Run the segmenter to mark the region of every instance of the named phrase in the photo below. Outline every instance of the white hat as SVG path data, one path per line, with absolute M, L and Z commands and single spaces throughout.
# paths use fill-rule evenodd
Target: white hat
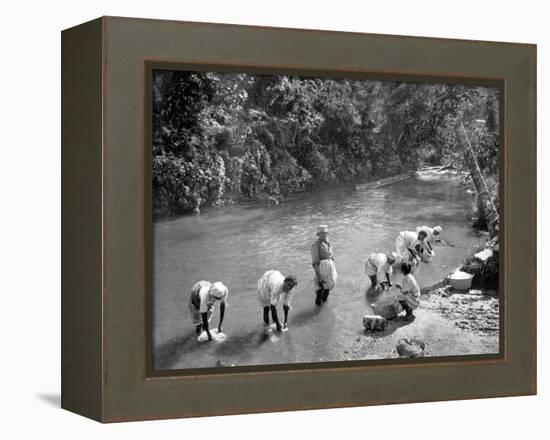
M 213 297 L 217 299 L 221 299 L 225 298 L 228 294 L 228 289 L 223 283 L 219 282 L 215 282 L 212 286 L 209 293 Z
M 324 233 L 329 234 L 328 230 L 328 226 L 326 225 L 320 225 L 318 226 L 317 235 L 321 234 L 319 233 Z
M 440 226 L 435 226 L 433 229 L 436 234 L 436 235 L 440 235 L 442 232 L 442 227 Z

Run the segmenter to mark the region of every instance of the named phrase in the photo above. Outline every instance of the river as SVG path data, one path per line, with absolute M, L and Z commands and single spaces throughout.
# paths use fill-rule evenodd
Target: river
M 443 238 L 454 246 L 436 246 L 436 254 L 431 264 L 423 264 L 416 276 L 421 288 L 435 283 L 461 262 L 481 239 L 468 223 L 466 215 L 471 199 L 456 177 L 420 178 L 416 176 L 384 187 L 372 189 L 357 185 L 294 195 L 279 205 L 269 206 L 262 204 L 231 206 L 207 210 L 199 216 L 185 216 L 154 222 L 154 329 L 153 334 L 155 369 L 181 369 L 227 365 L 259 365 L 302 362 L 339 361 L 346 359 L 348 343 L 363 334 L 362 317 L 366 312 L 364 263 L 370 253 L 394 250 L 396 236 L 401 231 L 424 225 L 443 227 Z M 230 290 L 224 325 L 226 341 L 200 344 L 196 342 L 188 308 L 189 289 L 195 282 L 201 279 L 224 282 Z M 262 311 L 257 298 L 256 283 L 267 269 L 276 269 L 285 274 L 294 274 L 298 279 L 298 286 L 294 289 L 288 332 L 267 337 L 263 331 Z M 326 304 L 320 307 L 314 304 L 310 249 L 318 224 L 329 224 L 339 279 Z M 219 305 L 210 326 L 217 327 Z M 279 316 L 284 315 L 279 303 Z

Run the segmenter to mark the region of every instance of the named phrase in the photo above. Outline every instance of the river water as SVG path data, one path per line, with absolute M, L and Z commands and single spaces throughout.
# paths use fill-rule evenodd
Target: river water
M 436 255 L 431 263 L 422 265 L 416 276 L 421 288 L 434 284 L 460 263 L 481 239 L 469 225 L 466 215 L 471 199 L 456 177 L 442 176 L 431 178 L 413 177 L 381 188 L 369 189 L 361 185 L 342 187 L 293 196 L 280 205 L 270 206 L 263 204 L 232 206 L 208 210 L 199 216 L 185 216 L 154 222 L 154 350 L 155 368 L 162 369 L 209 367 L 228 365 L 260 365 L 284 363 L 334 361 L 345 360 L 350 341 L 363 334 L 362 317 L 367 311 L 365 292 L 368 283 L 363 266 L 370 253 L 394 250 L 396 235 L 403 230 L 412 230 L 421 225 L 442 225 L 443 238 L 454 246 L 436 246 Z M 223 327 L 227 337 L 225 342 L 197 343 L 188 308 L 189 289 L 197 280 L 223 281 L 231 289 Z M 263 331 L 262 311 L 257 298 L 256 283 L 267 269 L 276 269 L 285 274 L 294 274 L 299 280 L 294 290 L 288 333 L 267 335 Z M 328 224 L 339 278 L 326 304 L 318 308 L 314 303 L 310 249 L 318 224 Z M 219 307 L 217 305 L 210 327 L 217 328 Z M 278 316 L 283 316 L 281 303 Z

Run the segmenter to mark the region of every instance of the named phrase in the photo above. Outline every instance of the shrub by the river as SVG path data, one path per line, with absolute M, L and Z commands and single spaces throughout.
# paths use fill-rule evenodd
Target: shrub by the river
M 462 271 L 473 274 L 472 285 L 475 287 L 493 289 L 498 287 L 499 269 L 499 265 L 498 252 L 495 253 L 484 262 L 479 260 L 472 256 L 466 260 L 461 268 Z
M 171 156 L 155 156 L 153 160 L 153 212 L 156 217 L 169 214 L 178 214 L 191 211 L 199 212 L 202 206 L 214 206 L 223 203 L 225 182 L 225 168 L 223 160 L 218 154 L 211 155 L 202 155 L 192 161 Z

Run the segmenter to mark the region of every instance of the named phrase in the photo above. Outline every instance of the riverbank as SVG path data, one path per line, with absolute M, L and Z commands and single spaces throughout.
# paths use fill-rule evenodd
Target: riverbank
M 385 331 L 367 332 L 357 337 L 341 352 L 344 358 L 349 360 L 399 358 L 395 349 L 400 339 L 407 338 L 419 339 L 425 343 L 424 357 L 433 357 L 478 354 L 497 354 L 499 350 L 499 300 L 496 291 L 473 290 L 466 292 L 454 292 L 448 286 L 424 289 L 421 299 L 421 305 L 415 312 L 415 319 L 409 323 L 400 317 L 387 321 Z
M 449 282 L 450 275 L 432 286 L 421 289 L 421 306 L 415 312 L 415 319 L 409 323 L 401 316 L 387 321 L 384 330 L 373 334 L 369 329 L 363 337 L 358 337 L 350 349 L 354 359 L 379 359 L 380 353 L 392 353 L 388 357 L 398 357 L 395 347 L 402 338 L 410 338 L 422 341 L 425 345 L 424 356 L 448 356 L 458 354 L 491 354 L 499 352 L 499 328 L 500 322 L 498 284 L 498 236 L 473 249 L 472 253 L 457 270 L 464 271 L 473 275 L 473 287 L 466 290 L 455 290 Z M 380 291 L 368 290 L 367 301 L 372 305 L 379 300 Z M 376 315 L 373 308 L 369 307 L 372 315 Z M 377 351 L 377 355 L 372 355 L 373 351 Z
M 388 176 L 380 175 L 371 177 L 357 176 L 352 179 L 344 180 L 319 181 L 298 185 L 291 190 L 282 191 L 279 184 L 270 190 L 266 188 L 247 194 L 243 194 L 238 192 L 222 191 L 225 195 L 214 200 L 207 201 L 207 199 L 195 196 L 186 186 L 174 192 L 181 195 L 182 199 L 191 199 L 184 203 L 185 207 L 179 210 L 173 211 L 163 208 L 159 208 L 158 200 L 154 199 L 153 216 L 154 222 L 169 220 L 181 216 L 201 215 L 216 209 L 232 206 L 241 206 L 262 205 L 269 206 L 282 204 L 290 199 L 329 190 L 340 189 L 352 189 L 359 190 L 378 189 L 407 179 L 415 175 L 416 171 L 409 171 L 397 174 L 392 174 Z M 206 187 L 206 183 L 198 183 L 199 188 Z

